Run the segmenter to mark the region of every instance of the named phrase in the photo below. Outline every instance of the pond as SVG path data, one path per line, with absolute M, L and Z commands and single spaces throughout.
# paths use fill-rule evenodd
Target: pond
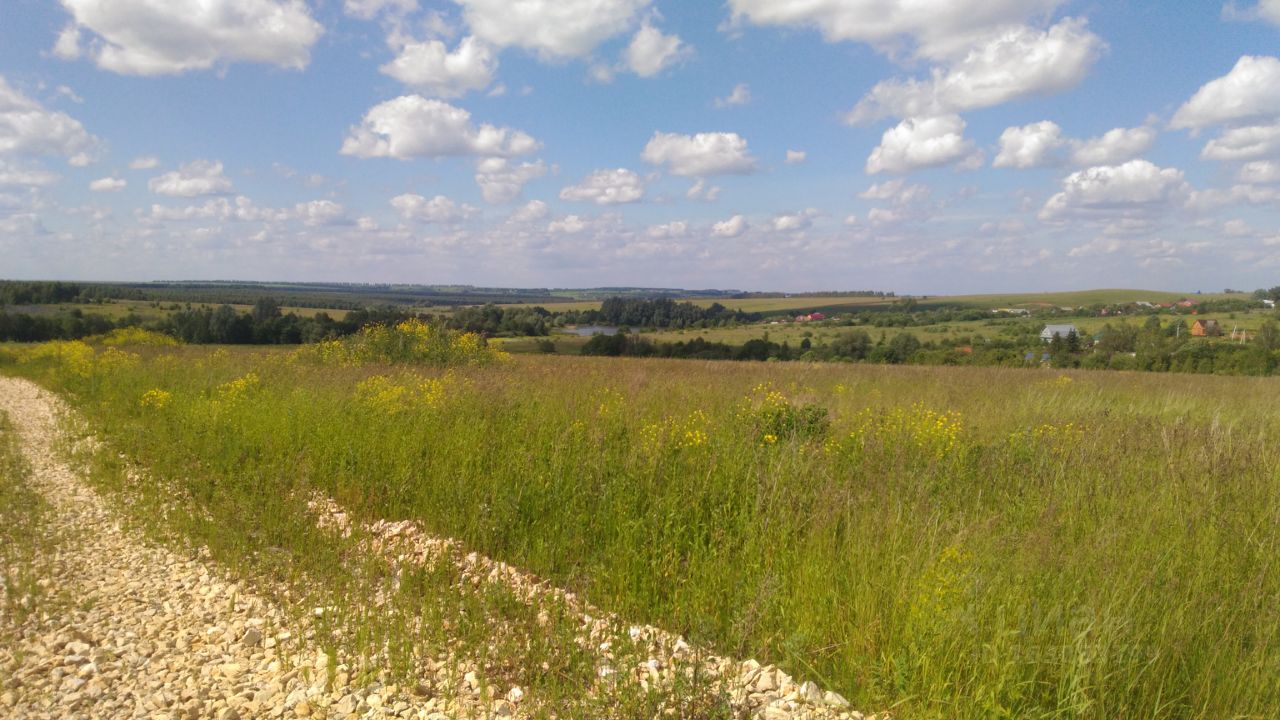
M 571 334 L 579 336 L 588 337 L 598 334 L 611 336 L 618 334 L 619 327 L 592 325 L 582 325 L 570 328 L 565 328 L 564 331 Z

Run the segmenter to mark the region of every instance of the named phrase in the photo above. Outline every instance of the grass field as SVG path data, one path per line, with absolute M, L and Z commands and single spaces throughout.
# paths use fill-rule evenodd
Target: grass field
M 858 708 L 891 708 L 907 718 L 1263 718 L 1280 705 L 1280 514 L 1278 382 L 1268 379 L 987 369 L 623 360 L 526 356 L 492 366 L 439 369 L 376 365 L 317 365 L 281 352 L 143 348 L 133 351 L 2 351 L 0 370 L 28 374 L 70 394 L 105 440 L 207 508 L 206 542 L 246 557 L 292 543 L 291 499 L 319 489 L 363 517 L 407 518 L 555 581 L 628 618 L 654 622 L 731 653 L 776 660 L 847 695 Z

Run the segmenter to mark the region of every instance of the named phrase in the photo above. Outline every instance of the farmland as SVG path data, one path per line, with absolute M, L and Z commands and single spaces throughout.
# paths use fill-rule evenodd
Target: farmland
M 1280 702 L 1280 601 L 1280 494 L 1276 489 L 1279 385 L 1271 379 L 1055 371 L 798 363 L 780 364 L 519 356 L 478 364 L 440 354 L 434 364 L 388 364 L 391 355 L 322 361 L 323 349 L 295 351 L 146 346 L 61 345 L 0 348 L 0 371 L 32 377 L 69 398 L 108 447 L 149 471 L 139 514 L 167 498 L 183 498 L 186 510 L 148 519 L 158 530 L 210 548 L 217 560 L 252 572 L 299 573 L 358 592 L 358 584 L 342 580 L 339 541 L 302 528 L 306 497 L 322 492 L 361 519 L 414 520 L 433 533 L 538 574 L 620 616 L 670 629 L 717 651 L 769 660 L 847 696 L 856 708 L 892 709 L 899 717 L 1266 717 Z M 347 598 L 334 619 L 347 643 L 378 645 L 391 629 Z M 441 602 L 439 591 L 426 581 L 406 591 L 406 607 Z M 102 488 L 122 492 L 119 463 L 106 462 L 96 475 Z M 428 629 L 394 628 L 398 643 L 437 642 Z

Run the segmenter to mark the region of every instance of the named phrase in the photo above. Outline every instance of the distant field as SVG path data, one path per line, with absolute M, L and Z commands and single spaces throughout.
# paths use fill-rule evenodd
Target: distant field
M 6 312 L 45 316 L 54 316 L 78 310 L 85 314 L 101 315 L 113 319 L 119 319 L 132 313 L 147 319 L 159 319 L 171 312 L 171 308 L 174 304 L 185 309 L 186 303 L 167 301 L 116 300 L 103 303 L 76 303 L 33 305 L 16 305 L 5 308 Z M 327 313 L 335 319 L 341 319 L 349 311 L 345 309 L 297 307 L 284 306 L 280 309 L 284 314 L 294 313 L 302 317 L 312 317 L 320 313 Z M 252 304 L 231 304 L 238 312 L 250 312 L 253 308 Z M 192 308 L 216 307 L 220 304 L 208 303 L 193 303 Z
M 1233 294 L 1213 293 L 1202 294 L 1123 289 L 1098 289 L 1082 291 L 1043 293 L 982 294 L 977 295 L 931 296 L 921 302 L 930 304 L 934 303 L 989 307 L 1084 306 L 1099 304 L 1118 304 L 1142 301 L 1155 302 L 1170 302 L 1186 298 L 1198 300 L 1239 299 L 1250 299 L 1252 295 L 1244 293 Z

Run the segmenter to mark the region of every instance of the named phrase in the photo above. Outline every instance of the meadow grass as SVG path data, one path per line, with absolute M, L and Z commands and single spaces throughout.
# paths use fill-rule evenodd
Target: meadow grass
M 15 621 L 12 627 L 0 627 L 0 643 L 8 640 L 2 634 L 22 623 L 29 615 L 45 608 L 47 589 L 40 581 L 41 556 L 52 548 L 54 540 L 42 531 L 49 512 L 48 503 L 29 486 L 30 468 L 20 453 L 15 429 L 5 414 L 0 411 L 0 614 Z
M 545 576 L 630 620 L 652 622 L 724 652 L 776 662 L 848 696 L 855 706 L 911 718 L 1268 717 L 1280 703 L 1280 495 L 1277 491 L 1280 383 L 1267 379 L 990 369 L 525 357 L 480 367 L 427 368 L 377 364 L 319 364 L 289 353 L 175 348 L 97 351 L 90 366 L 66 352 L 0 351 L 0 370 L 27 374 L 69 394 L 104 440 L 187 497 L 200 520 L 187 530 L 228 558 L 259 558 L 282 547 L 280 571 L 351 577 L 349 553 L 307 527 L 297 500 L 318 489 L 363 518 L 412 519 L 473 549 Z M 565 695 L 577 674 L 560 676 Z

